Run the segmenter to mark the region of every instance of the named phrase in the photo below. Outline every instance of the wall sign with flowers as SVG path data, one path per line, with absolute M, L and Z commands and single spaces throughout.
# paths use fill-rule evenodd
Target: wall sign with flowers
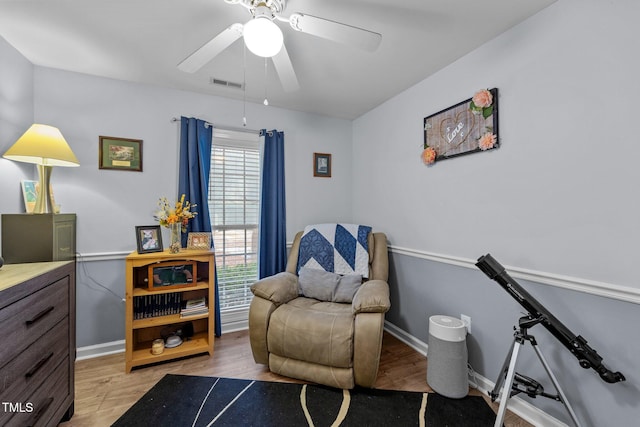
M 478 90 L 473 97 L 425 118 L 424 119 L 424 141 L 422 155 L 422 159 L 425 164 L 431 165 L 438 161 L 466 154 L 490 150 L 499 147 L 498 130 L 498 88 Z

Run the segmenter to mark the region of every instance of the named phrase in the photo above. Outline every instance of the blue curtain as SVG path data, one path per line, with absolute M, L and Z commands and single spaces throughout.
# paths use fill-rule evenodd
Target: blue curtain
M 188 223 L 187 232 L 211 232 L 211 226 L 208 202 L 208 184 L 210 167 L 212 136 L 212 127 L 204 121 L 193 118 L 181 117 L 179 174 L 178 197 L 185 193 L 186 199 L 193 204 L 197 204 L 195 210 L 198 214 Z M 214 281 L 215 285 L 215 336 L 221 336 L 221 322 L 218 295 L 218 282 L 216 273 Z M 186 245 L 187 234 L 183 233 L 183 246 Z
M 286 238 L 286 209 L 285 186 L 284 147 L 284 133 L 275 130 L 267 131 L 263 129 L 260 134 L 264 137 L 264 149 L 262 177 L 261 202 L 259 232 L 259 277 L 263 278 L 286 270 L 287 259 Z

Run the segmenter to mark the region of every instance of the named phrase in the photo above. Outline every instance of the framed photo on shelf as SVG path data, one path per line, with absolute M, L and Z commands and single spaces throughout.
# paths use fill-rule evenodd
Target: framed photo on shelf
M 314 153 L 314 177 L 331 177 L 331 154 L 325 153 Z
M 191 232 L 188 234 L 187 249 L 196 249 L 209 250 L 211 247 L 211 234 L 206 232 Z
M 163 248 L 161 231 L 159 225 L 154 225 L 150 226 L 135 226 L 136 231 L 137 251 L 139 254 L 156 252 L 162 252 Z
M 106 136 L 99 136 L 99 169 L 123 170 L 128 171 L 135 171 L 142 172 L 142 146 L 143 140 L 112 137 Z

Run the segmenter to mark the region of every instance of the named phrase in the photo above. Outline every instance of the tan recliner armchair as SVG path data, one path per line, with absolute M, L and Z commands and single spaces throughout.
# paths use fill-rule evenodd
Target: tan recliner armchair
M 250 287 L 254 294 L 249 313 L 250 341 L 254 359 L 258 363 L 268 365 L 272 372 L 286 376 L 344 389 L 350 389 L 355 386 L 372 387 L 376 381 L 381 349 L 385 314 L 390 307 L 388 282 L 388 256 L 386 235 L 382 233 L 368 233 L 369 277 L 358 289 L 354 295 L 351 303 L 329 302 L 301 296 L 296 272 L 302 231 L 295 236 L 288 260 L 286 271 L 260 280 Z

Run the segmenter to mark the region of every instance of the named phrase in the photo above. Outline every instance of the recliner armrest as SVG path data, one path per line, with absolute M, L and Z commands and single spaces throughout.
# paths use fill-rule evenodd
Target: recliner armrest
M 251 286 L 251 290 L 254 295 L 271 301 L 278 306 L 286 303 L 297 297 L 298 297 L 298 277 L 294 274 L 287 272 L 282 272 L 259 280 L 252 285 Z
M 388 283 L 382 280 L 370 280 L 362 284 L 354 296 L 352 303 L 353 312 L 356 314 L 361 313 L 384 313 L 388 311 L 390 307 L 389 288 Z

